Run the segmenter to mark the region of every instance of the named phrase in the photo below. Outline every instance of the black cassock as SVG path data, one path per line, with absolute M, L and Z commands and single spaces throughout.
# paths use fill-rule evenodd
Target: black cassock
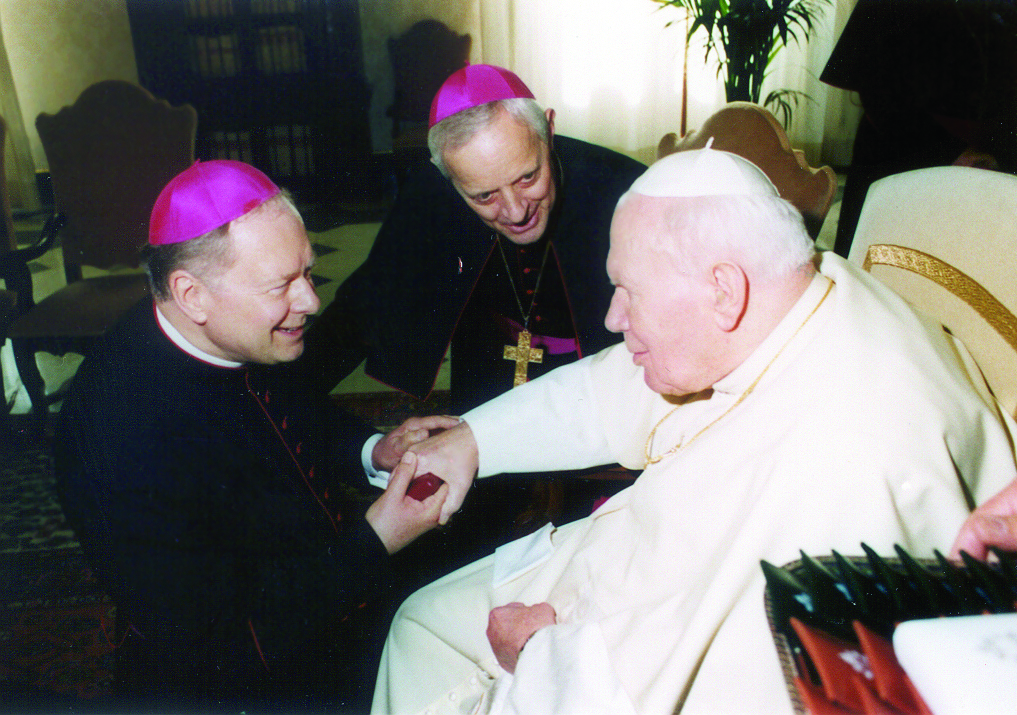
M 442 359 L 452 343 L 451 409 L 460 413 L 512 387 L 514 368 L 510 361 L 482 357 L 498 354 L 516 339 L 504 331 L 505 321 L 523 322 L 519 307 L 511 293 L 494 231 L 486 226 L 431 163 L 419 167 L 405 180 L 364 264 L 349 277 L 309 331 L 305 353 L 299 362 L 309 380 L 330 389 L 366 358 L 366 372 L 382 382 L 421 399 L 431 393 Z M 535 334 L 578 339 L 577 349 L 565 361 L 592 354 L 620 340 L 602 325 L 613 291 L 606 274 L 610 222 L 618 199 L 646 167 L 625 155 L 560 135 L 553 140 L 552 162 L 556 175 L 557 199 L 544 238 L 523 257 L 507 239 L 501 239 L 512 269 L 533 268 L 526 280 L 535 278 L 545 240 L 553 245 L 537 297 L 537 308 L 528 328 Z M 517 279 L 517 290 L 525 313 L 531 298 Z M 484 323 L 485 316 L 494 316 L 495 328 Z M 531 377 L 542 372 L 535 364 L 530 371 Z
M 374 430 L 346 415 L 318 394 L 296 394 L 278 378 L 282 368 L 223 368 L 200 361 L 177 348 L 158 327 L 150 300 L 141 302 L 86 358 L 63 405 L 56 443 L 57 476 L 64 510 L 95 570 L 109 586 L 118 610 L 118 689 L 133 700 L 129 707 L 187 710 L 191 707 L 234 710 L 271 705 L 294 709 L 322 703 L 360 707 L 372 690 L 377 642 L 384 637 L 386 622 L 372 622 L 370 615 L 385 609 L 392 582 L 386 549 L 363 517 L 367 500 L 357 495 L 366 482 L 360 462 L 360 448 Z

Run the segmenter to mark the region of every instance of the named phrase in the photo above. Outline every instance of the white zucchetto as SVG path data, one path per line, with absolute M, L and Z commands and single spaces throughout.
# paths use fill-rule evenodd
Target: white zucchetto
M 704 149 L 681 151 L 663 157 L 651 165 L 631 186 L 630 192 L 650 197 L 682 198 L 689 197 L 757 195 L 779 197 L 779 192 L 766 175 L 754 164 L 742 157 L 729 152 L 711 149 L 712 137 Z

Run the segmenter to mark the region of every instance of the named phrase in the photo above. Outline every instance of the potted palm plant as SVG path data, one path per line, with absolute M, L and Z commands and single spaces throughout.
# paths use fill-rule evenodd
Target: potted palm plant
M 760 103 L 761 88 L 771 62 L 778 52 L 792 40 L 798 43 L 806 43 L 829 0 L 651 0 L 662 6 L 670 6 L 684 11 L 689 19 L 686 41 L 702 29 L 706 35 L 706 58 L 716 55 L 718 74 L 723 74 L 727 101 L 746 101 Z M 786 127 L 789 123 L 793 107 L 805 94 L 798 91 L 782 89 L 770 93 L 762 103 L 781 116 Z

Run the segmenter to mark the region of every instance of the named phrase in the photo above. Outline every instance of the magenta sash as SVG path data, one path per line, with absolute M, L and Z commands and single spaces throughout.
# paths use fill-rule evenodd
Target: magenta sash
M 578 345 L 575 338 L 562 338 L 540 335 L 533 333 L 530 342 L 531 347 L 543 347 L 552 355 L 559 355 L 578 351 Z M 517 342 L 519 334 L 523 329 L 523 325 L 509 318 L 501 317 L 503 326 L 510 335 L 511 342 Z

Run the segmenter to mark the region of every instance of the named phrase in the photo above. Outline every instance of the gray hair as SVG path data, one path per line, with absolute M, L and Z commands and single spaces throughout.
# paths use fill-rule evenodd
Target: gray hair
M 788 276 L 811 262 L 815 254 L 815 246 L 805 227 L 801 214 L 790 202 L 776 196 L 754 195 L 738 195 L 675 199 L 668 202 L 659 231 L 649 237 L 649 247 L 660 251 L 673 259 L 677 270 L 683 273 L 693 273 L 725 258 L 736 258 L 751 276 L 766 283 Z M 620 198 L 619 207 L 633 195 L 630 191 Z
M 204 280 L 214 279 L 226 271 L 235 259 L 233 243 L 230 239 L 230 228 L 237 219 L 202 235 L 182 242 L 157 246 L 146 245 L 142 250 L 142 260 L 152 292 L 159 301 L 166 301 L 172 298 L 168 279 L 174 271 L 183 269 Z M 279 208 L 290 211 L 303 224 L 302 218 L 291 197 L 285 191 L 265 201 L 239 219 L 272 208 Z
M 533 98 L 511 98 L 491 102 L 463 110 L 444 119 L 429 130 L 428 137 L 428 145 L 431 155 L 431 160 L 447 179 L 449 174 L 443 160 L 444 151 L 460 148 L 466 144 L 479 132 L 494 122 L 503 110 L 508 112 L 515 120 L 528 126 L 535 135 L 546 145 L 549 140 L 549 125 L 544 111 Z

